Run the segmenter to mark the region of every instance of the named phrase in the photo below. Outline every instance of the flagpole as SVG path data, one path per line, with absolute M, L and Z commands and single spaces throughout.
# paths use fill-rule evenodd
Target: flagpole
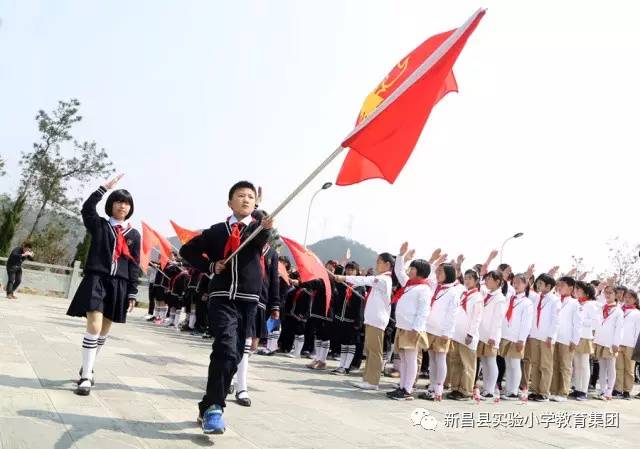
M 289 195 L 285 200 L 268 215 L 269 218 L 274 218 L 320 173 L 325 168 L 345 149 L 345 147 L 339 146 Z M 240 251 L 264 229 L 260 224 L 241 244 L 236 250 L 222 262 L 226 264 Z

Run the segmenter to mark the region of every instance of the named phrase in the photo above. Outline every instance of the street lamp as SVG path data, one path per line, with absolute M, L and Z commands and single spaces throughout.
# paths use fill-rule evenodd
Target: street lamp
M 306 248 L 307 241 L 309 224 L 311 209 L 314 200 L 318 193 L 319 193 L 324 190 L 326 190 L 332 187 L 333 183 L 329 182 L 325 182 L 321 187 L 320 189 L 315 192 L 310 201 L 308 209 L 308 212 L 306 224 L 304 241 L 303 246 L 305 246 Z
M 519 232 L 508 238 L 503 242 L 500 253 L 500 264 L 502 264 L 503 256 L 503 251 L 506 244 L 509 240 L 519 238 L 523 236 L 523 232 Z

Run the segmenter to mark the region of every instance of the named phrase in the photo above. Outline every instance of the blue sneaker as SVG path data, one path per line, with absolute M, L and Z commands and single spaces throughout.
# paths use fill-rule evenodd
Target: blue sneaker
M 218 405 L 213 405 L 204 412 L 202 424 L 202 429 L 205 434 L 223 434 L 225 430 L 225 426 L 223 416 L 223 412 L 222 408 Z

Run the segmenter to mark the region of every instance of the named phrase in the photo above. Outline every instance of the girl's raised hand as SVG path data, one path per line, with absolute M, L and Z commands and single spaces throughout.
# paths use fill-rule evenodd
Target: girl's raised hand
M 124 175 L 124 173 L 121 173 L 103 185 L 108 190 L 110 190 L 114 188 L 115 186 Z

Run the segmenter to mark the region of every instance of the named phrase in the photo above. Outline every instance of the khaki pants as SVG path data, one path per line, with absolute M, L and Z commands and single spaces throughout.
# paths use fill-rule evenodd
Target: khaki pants
M 528 390 L 528 386 L 530 377 L 531 367 L 531 352 L 532 342 L 531 344 L 532 339 L 527 339 L 525 346 L 524 355 L 522 361 L 522 373 L 521 380 L 520 389 L 524 390 Z
M 634 347 L 620 346 L 616 362 L 616 373 L 615 390 L 622 392 L 631 392 L 634 384 L 634 373 L 635 361 L 631 359 Z
M 553 372 L 551 386 L 550 390 L 552 395 L 563 396 L 567 396 L 569 393 L 571 385 L 573 357 L 574 351 L 570 350 L 570 346 L 556 342 L 553 355 Z
M 450 381 L 452 391 L 457 391 L 471 397 L 474 384 L 477 361 L 476 352 L 461 343 L 452 341 L 447 359 L 448 363 L 448 373 L 451 373 Z
M 546 396 L 549 395 L 553 371 L 553 362 L 554 346 L 548 347 L 545 341 L 541 341 L 534 338 L 528 340 L 531 345 L 531 381 L 530 392 Z
M 369 325 L 365 325 L 365 342 L 364 344 L 367 355 L 363 376 L 363 380 L 372 385 L 378 385 L 380 380 L 383 363 L 383 344 L 384 330 Z

